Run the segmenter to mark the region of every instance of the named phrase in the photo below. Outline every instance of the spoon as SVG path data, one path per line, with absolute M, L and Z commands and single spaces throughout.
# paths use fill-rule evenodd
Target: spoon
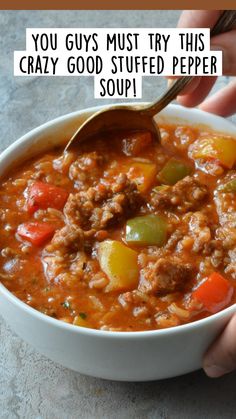
M 159 142 L 160 136 L 159 129 L 154 117 L 157 114 L 173 100 L 174 100 L 181 91 L 193 80 L 194 76 L 185 76 L 177 79 L 157 101 L 147 106 L 134 105 L 130 106 L 119 106 L 115 105 L 103 110 L 97 112 L 87 119 L 78 129 L 71 138 L 66 146 L 64 151 L 68 151 L 75 143 L 83 141 L 99 133 L 104 133 L 112 130 L 145 130 L 151 132 L 155 140 Z M 226 32 L 236 26 L 236 10 L 225 10 L 211 30 L 210 35 L 214 36 L 221 33 Z

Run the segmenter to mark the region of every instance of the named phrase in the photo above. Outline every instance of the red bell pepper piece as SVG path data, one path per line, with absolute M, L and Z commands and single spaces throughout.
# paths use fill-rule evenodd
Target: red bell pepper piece
M 233 293 L 234 289 L 230 282 L 217 272 L 213 272 L 205 281 L 201 283 L 197 289 L 192 293 L 192 297 L 198 301 L 203 304 L 204 309 L 212 313 L 216 313 L 225 307 L 230 303 Z
M 42 245 L 49 240 L 53 235 L 55 231 L 55 228 L 49 224 L 44 222 L 38 222 L 34 221 L 36 222 L 27 222 L 22 224 L 18 226 L 17 233 L 21 238 L 31 243 L 36 246 L 40 246 Z
M 40 181 L 36 181 L 29 186 L 26 191 L 26 208 L 30 214 L 32 214 L 39 209 L 55 208 L 59 210 L 63 209 L 69 194 L 65 189 L 46 183 Z

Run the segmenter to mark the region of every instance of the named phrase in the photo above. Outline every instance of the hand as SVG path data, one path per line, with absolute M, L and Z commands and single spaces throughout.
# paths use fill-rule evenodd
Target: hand
M 221 376 L 232 371 L 236 369 L 236 313 L 231 319 L 222 333 L 211 346 L 205 355 L 203 362 L 203 367 L 207 375 L 213 378 Z
M 178 102 L 182 105 L 189 107 L 191 107 L 199 105 L 200 109 L 223 116 L 228 116 L 234 114 L 236 111 L 236 81 L 234 80 L 225 87 L 204 101 L 216 81 L 216 77 L 211 77 L 197 77 L 185 90 L 182 95 L 177 98 Z M 223 50 L 223 74 L 227 76 L 236 76 L 236 29 L 226 33 L 215 36 L 211 39 L 211 50 Z M 212 28 L 218 19 L 222 11 L 192 10 L 194 11 L 184 11 L 181 15 L 178 23 L 178 27 L 186 28 L 207 27 Z
M 216 80 L 216 77 L 197 77 L 185 90 L 182 95 L 177 98 L 179 103 L 188 107 L 199 105 L 200 109 L 223 116 L 229 116 L 236 112 L 236 80 L 232 81 L 224 88 L 213 95 L 208 99 L 204 100 L 212 88 Z M 210 347 L 204 357 L 203 363 L 203 367 L 207 375 L 211 377 L 218 377 L 236 369 L 236 313 L 229 322 L 222 333 Z M 236 30 L 231 31 L 211 38 L 211 49 L 223 50 L 223 74 L 229 76 L 236 76 Z M 213 27 L 222 12 L 220 11 L 205 11 L 195 10 L 193 11 L 184 11 L 181 15 L 178 23 L 178 27 Z

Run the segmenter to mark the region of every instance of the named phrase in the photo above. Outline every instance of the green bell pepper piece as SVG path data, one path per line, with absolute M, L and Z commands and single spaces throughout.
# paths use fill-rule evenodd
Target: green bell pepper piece
M 236 179 L 234 179 L 230 181 L 225 184 L 220 186 L 218 189 L 219 191 L 223 192 L 236 193 Z
M 136 217 L 127 221 L 126 228 L 126 242 L 131 245 L 133 244 L 139 246 L 151 245 L 155 245 L 161 247 L 166 243 L 167 237 L 167 229 L 168 225 L 166 220 L 158 215 L 151 214 L 148 215 Z
M 173 185 L 188 175 L 192 172 L 192 168 L 181 161 L 174 158 L 171 158 L 164 166 L 160 172 L 159 173 L 158 178 L 160 182 L 169 185 Z

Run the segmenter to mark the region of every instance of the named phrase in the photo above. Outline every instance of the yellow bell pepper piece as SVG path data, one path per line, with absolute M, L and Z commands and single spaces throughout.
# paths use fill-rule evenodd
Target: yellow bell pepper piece
M 74 318 L 73 324 L 77 326 L 88 328 L 92 328 L 91 327 L 88 321 L 83 315 L 85 313 L 80 313 L 79 315 Z
M 190 153 L 193 159 L 202 159 L 206 160 L 213 159 L 218 160 L 221 165 L 228 168 L 232 168 L 236 161 L 236 141 L 232 138 L 228 137 L 224 137 L 212 136 L 213 137 L 199 139 L 193 144 L 192 149 Z
M 139 161 L 135 159 L 130 159 L 129 162 L 125 163 L 123 166 L 122 171 L 126 173 L 129 179 L 135 182 L 139 191 L 144 193 L 155 183 L 157 171 L 157 167 L 154 163 L 146 161 Z
M 138 285 L 139 273 L 138 265 L 137 260 L 137 252 L 129 248 L 120 242 L 111 240 L 107 240 L 99 243 L 98 253 L 98 257 L 101 268 L 107 276 L 109 280 L 109 283 L 106 288 L 106 291 L 113 291 L 128 290 L 133 289 Z

